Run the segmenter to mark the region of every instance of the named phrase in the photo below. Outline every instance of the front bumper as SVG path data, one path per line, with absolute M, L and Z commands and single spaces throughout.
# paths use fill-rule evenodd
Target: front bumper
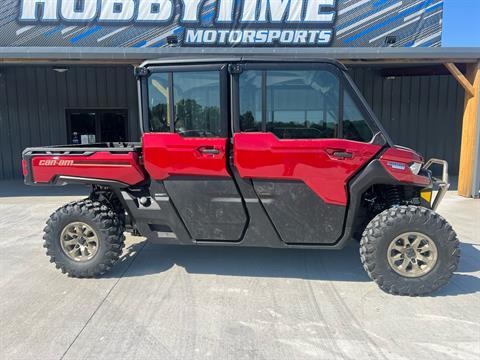
M 448 169 L 448 161 L 432 158 L 426 162 L 422 169 L 428 171 L 432 165 L 438 165 L 442 166 L 442 175 L 441 179 L 432 176 L 433 186 L 438 186 L 438 192 L 434 200 L 433 198 L 431 207 L 435 211 L 438 207 L 440 203 L 443 199 L 450 186 L 449 180 Z

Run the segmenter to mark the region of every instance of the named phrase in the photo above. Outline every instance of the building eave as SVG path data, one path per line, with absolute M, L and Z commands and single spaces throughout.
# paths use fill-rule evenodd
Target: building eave
M 147 48 L 143 49 L 133 48 L 103 48 L 97 47 L 77 48 L 55 47 L 0 47 L 0 62 L 6 63 L 19 62 L 116 62 L 140 63 L 146 60 L 171 57 L 226 56 L 246 56 L 250 55 L 271 57 L 276 56 L 296 57 L 304 59 L 313 58 L 328 58 L 350 63 L 354 62 L 377 63 L 434 63 L 457 62 L 467 63 L 476 62 L 480 59 L 480 48 L 349 48 L 215 48 Z

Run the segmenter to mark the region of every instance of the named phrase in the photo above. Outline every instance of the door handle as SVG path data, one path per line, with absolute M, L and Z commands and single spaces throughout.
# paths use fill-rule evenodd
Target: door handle
M 218 155 L 220 154 L 220 150 L 215 148 L 207 147 L 202 147 L 198 148 L 198 150 L 201 154 L 206 155 Z
M 332 153 L 333 156 L 337 158 L 341 158 L 343 159 L 347 158 L 349 159 L 353 157 L 353 154 L 349 152 L 341 151 L 336 151 Z

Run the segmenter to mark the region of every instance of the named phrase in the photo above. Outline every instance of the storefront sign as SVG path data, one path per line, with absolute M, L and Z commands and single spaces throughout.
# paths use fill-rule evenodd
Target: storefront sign
M 301 47 L 344 46 L 436 46 L 440 43 L 443 0 L 359 0 L 355 1 L 345 0 L 2 0 L 2 9 L 7 17 L 0 17 L 0 46 L 64 46 L 87 47 L 143 47 L 188 46 Z

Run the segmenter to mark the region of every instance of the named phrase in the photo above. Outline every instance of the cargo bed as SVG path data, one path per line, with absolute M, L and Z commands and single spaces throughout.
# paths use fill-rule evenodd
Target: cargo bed
M 69 183 L 112 184 L 119 186 L 129 186 L 142 182 L 145 178 L 144 170 L 140 163 L 141 143 L 99 143 L 93 144 L 35 147 L 25 149 L 22 154 L 22 168 L 26 185 L 64 185 Z

